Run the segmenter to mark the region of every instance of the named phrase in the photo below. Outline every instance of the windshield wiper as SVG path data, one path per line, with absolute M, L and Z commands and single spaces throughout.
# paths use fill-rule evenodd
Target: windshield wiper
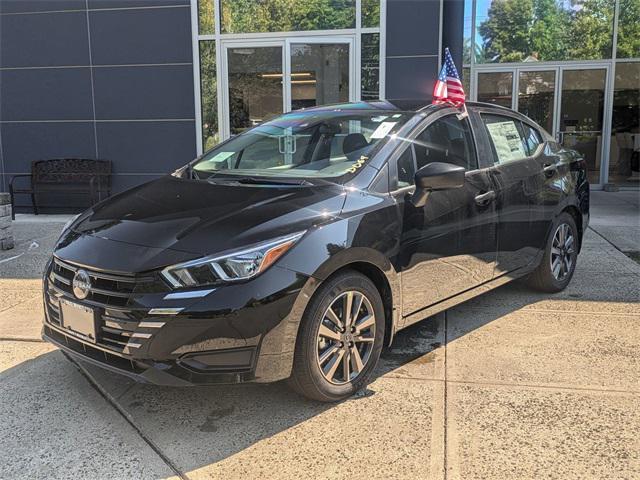
M 219 181 L 244 184 L 267 185 L 312 185 L 312 183 L 304 179 L 291 179 L 293 180 L 263 178 L 247 177 L 236 177 L 238 178 L 216 176 L 215 178 L 210 178 L 209 181 L 214 182 L 221 182 Z

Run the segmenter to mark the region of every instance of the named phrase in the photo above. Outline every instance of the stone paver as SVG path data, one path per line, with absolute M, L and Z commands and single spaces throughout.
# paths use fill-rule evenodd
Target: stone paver
M 46 343 L 2 341 L 0 345 L 0 456 L 0 478 L 12 479 L 91 478 L 97 479 L 148 478 L 162 478 L 174 474 L 124 419 L 100 395 L 62 354 Z
M 448 479 L 535 479 L 544 478 L 567 479 L 632 479 L 640 477 L 640 412 L 638 395 L 603 392 L 530 388 L 507 386 L 450 384 L 448 388 L 448 433 L 447 437 Z
M 391 348 L 384 351 L 374 382 L 360 395 L 334 406 L 305 401 L 280 384 L 176 389 L 137 384 L 130 379 L 78 362 L 86 376 L 49 344 L 31 340 L 39 340 L 41 320 L 41 272 L 65 218 L 18 216 L 16 250 L 0 254 L 0 381 L 0 478 L 167 478 L 174 474 L 166 459 L 188 478 L 385 478 L 438 479 L 445 478 L 529 479 L 640 478 L 640 266 L 621 252 L 624 241 L 637 241 L 633 225 L 638 225 L 638 195 L 631 191 L 613 195 L 594 191 L 591 222 L 572 284 L 563 292 L 552 295 L 534 292 L 520 282 L 504 286 L 400 332 Z M 114 405 L 126 413 L 139 432 L 126 422 Z

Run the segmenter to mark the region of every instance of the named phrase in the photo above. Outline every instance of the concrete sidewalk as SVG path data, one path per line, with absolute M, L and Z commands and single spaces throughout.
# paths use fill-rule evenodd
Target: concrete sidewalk
M 64 220 L 53 223 L 20 215 L 15 225 L 17 248 L 0 256 L 0 478 L 265 478 L 515 478 L 640 478 L 640 265 L 627 257 L 637 251 L 640 220 L 637 192 L 593 192 L 591 229 L 587 232 L 574 279 L 565 291 L 555 295 L 538 294 L 515 282 L 400 332 L 392 348 L 385 351 L 374 382 L 360 395 L 336 405 L 315 404 L 296 396 L 281 384 L 176 389 L 136 384 L 125 378 L 66 359 L 58 350 L 39 341 L 41 317 L 40 272 Z

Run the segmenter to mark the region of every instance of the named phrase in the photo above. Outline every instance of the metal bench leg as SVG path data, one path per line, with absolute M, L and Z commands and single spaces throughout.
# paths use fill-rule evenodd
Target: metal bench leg
M 35 215 L 38 215 L 38 209 L 37 205 L 35 192 L 31 193 L 31 198 Z

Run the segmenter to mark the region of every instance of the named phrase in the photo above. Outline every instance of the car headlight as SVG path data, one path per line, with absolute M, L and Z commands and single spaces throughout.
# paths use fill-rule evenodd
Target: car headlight
M 305 232 L 299 232 L 295 234 L 278 238 L 243 249 L 224 254 L 214 255 L 167 267 L 161 271 L 161 275 L 175 288 L 196 287 L 217 283 L 221 281 L 230 282 L 249 279 L 261 273 L 271 266 L 299 240 Z

